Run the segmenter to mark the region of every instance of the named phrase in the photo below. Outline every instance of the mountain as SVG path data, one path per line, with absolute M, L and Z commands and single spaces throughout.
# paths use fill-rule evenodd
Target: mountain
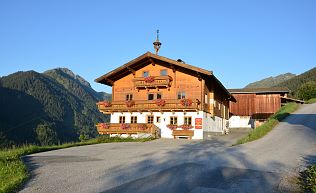
M 273 87 L 282 83 L 296 76 L 295 74 L 290 73 L 286 73 L 273 77 L 269 77 L 249 84 L 244 88 L 262 88 Z
M 99 112 L 96 106 L 96 102 L 104 99 L 105 96 L 110 98 L 110 94 L 100 93 L 93 90 L 88 82 L 68 69 L 64 68 L 58 68 L 41 73 L 33 71 L 19 72 L 0 78 L 0 140 L 4 139 L 9 142 L 14 144 L 37 143 L 36 127 L 42 122 L 52 123 L 56 132 L 60 142 L 74 141 L 78 140 L 78 136 L 82 134 L 94 137 L 97 133 L 94 125 L 98 122 L 105 122 L 109 120 L 109 117 Z
M 294 96 L 297 92 L 300 86 L 305 83 L 307 82 L 314 81 L 316 82 L 316 67 L 313 68 L 305 72 L 290 79 L 280 83 L 274 86 L 277 87 L 288 87 L 291 91 L 291 95 Z

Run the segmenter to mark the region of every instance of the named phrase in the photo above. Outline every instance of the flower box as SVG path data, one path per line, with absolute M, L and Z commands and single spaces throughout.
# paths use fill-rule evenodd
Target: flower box
M 125 101 L 126 106 L 128 107 L 132 107 L 135 103 L 135 102 L 131 100 L 129 101 Z
M 147 77 L 145 77 L 144 80 L 146 83 L 150 83 L 154 82 L 155 78 L 151 76 Z
M 182 106 L 192 106 L 192 100 L 190 99 L 181 99 L 180 102 Z
M 193 126 L 192 125 L 185 124 L 178 126 L 184 130 L 188 130 L 193 128 Z
M 98 103 L 100 104 L 98 105 L 104 105 L 106 107 L 111 107 L 111 102 L 109 101 L 103 101 Z
M 176 125 L 168 124 L 167 127 L 168 128 L 171 130 L 174 130 L 178 128 L 178 125 Z
M 102 129 L 109 129 L 110 125 L 111 124 L 105 123 L 99 123 L 98 126 Z
M 161 106 L 159 107 L 165 106 L 166 102 L 164 99 L 157 99 L 155 102 L 157 106 Z
M 129 129 L 130 128 L 130 124 L 122 123 L 120 125 L 120 129 L 125 130 Z

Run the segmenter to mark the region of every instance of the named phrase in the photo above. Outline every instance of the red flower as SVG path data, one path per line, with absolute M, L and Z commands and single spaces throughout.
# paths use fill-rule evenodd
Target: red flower
M 105 123 L 99 123 L 99 127 L 103 129 L 109 129 L 110 125 L 111 124 Z
M 178 126 L 184 130 L 188 130 L 193 128 L 193 126 L 192 125 L 185 124 Z
M 157 99 L 156 102 L 157 107 L 158 106 L 162 106 L 160 107 L 165 106 L 166 102 L 164 99 Z
M 167 127 L 168 128 L 172 130 L 174 130 L 178 128 L 178 125 L 168 124 Z
M 106 107 L 111 107 L 111 102 L 109 101 L 103 101 L 99 102 L 99 105 L 104 105 Z
M 135 102 L 131 100 L 129 101 L 125 101 L 126 106 L 128 107 L 132 107 L 135 103 Z
M 147 77 L 145 77 L 144 80 L 146 83 L 150 83 L 154 82 L 155 78 L 151 76 Z
M 182 106 L 191 106 L 192 104 L 192 100 L 190 99 L 184 99 L 186 98 L 182 99 L 181 100 L 180 102 Z
M 130 127 L 130 125 L 125 123 L 121 123 L 120 125 L 120 129 L 124 129 L 123 130 L 131 128 Z

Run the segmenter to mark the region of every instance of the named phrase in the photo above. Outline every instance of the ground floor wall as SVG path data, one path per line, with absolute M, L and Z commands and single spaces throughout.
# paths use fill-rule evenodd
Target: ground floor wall
M 217 133 L 224 134 L 227 129 L 226 120 L 216 116 L 212 118 L 211 114 L 201 111 L 196 112 L 173 112 L 175 113 L 169 112 L 141 112 L 143 113 L 137 112 L 131 112 L 115 113 L 111 114 L 111 123 L 119 123 L 121 117 L 125 117 L 125 123 L 131 123 L 132 116 L 137 118 L 137 123 L 148 123 L 148 116 L 153 116 L 153 124 L 157 126 L 160 130 L 162 138 L 175 138 L 172 134 L 172 130 L 166 126 L 171 123 L 171 117 L 177 117 L 177 125 L 183 125 L 186 117 L 191 117 L 191 124 L 194 128 L 190 129 L 194 131 L 194 135 L 191 139 L 203 139 L 203 136 L 205 136 L 205 133 Z M 179 127 L 177 130 L 181 130 Z
M 255 124 L 254 121 L 255 120 L 250 117 L 252 116 L 231 116 L 229 120 L 229 128 L 254 128 Z

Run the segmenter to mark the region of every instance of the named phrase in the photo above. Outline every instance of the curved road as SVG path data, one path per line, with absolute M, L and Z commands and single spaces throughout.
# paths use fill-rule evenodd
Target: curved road
M 304 105 L 297 111 L 283 121 L 262 139 L 242 145 L 233 147 L 228 147 L 226 142 L 219 138 L 208 141 L 166 140 L 162 139 L 144 143 L 123 143 L 101 144 L 71 148 L 29 155 L 24 158 L 33 175 L 31 179 L 20 192 L 25 193 L 44 192 L 42 193 L 58 192 L 62 193 L 69 192 L 83 193 L 94 192 L 102 192 L 107 193 L 122 192 L 153 193 L 157 192 L 172 193 L 179 192 L 183 193 L 234 192 L 288 192 L 294 188 L 292 176 L 309 164 L 316 162 L 316 104 Z

